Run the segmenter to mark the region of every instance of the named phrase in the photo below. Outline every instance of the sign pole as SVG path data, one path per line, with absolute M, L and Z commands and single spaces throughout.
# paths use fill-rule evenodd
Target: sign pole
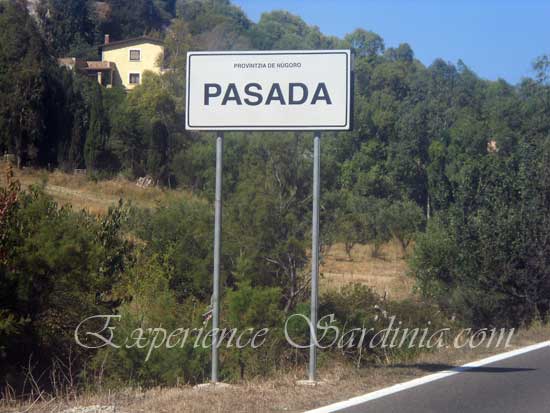
M 320 175 L 320 132 L 315 132 L 314 139 L 313 176 L 313 202 L 312 225 L 312 251 L 311 255 L 312 259 L 311 299 L 311 311 L 310 318 L 311 322 L 310 337 L 309 379 L 313 383 L 316 379 L 316 357 L 317 329 L 318 307 L 318 290 L 319 268 L 319 229 Z
M 222 210 L 222 169 L 223 131 L 314 131 L 312 238 L 311 257 L 312 261 L 310 350 L 307 382 L 316 381 L 317 336 L 320 244 L 319 239 L 320 199 L 320 131 L 346 131 L 351 129 L 353 95 L 352 84 L 353 74 L 352 70 L 353 57 L 350 49 L 345 50 L 259 51 L 189 51 L 187 55 L 185 129 L 191 131 L 218 131 L 216 147 L 215 230 L 214 244 L 213 289 L 211 305 L 212 317 L 212 361 L 211 383 L 218 383 L 220 333 L 219 328 L 220 304 L 220 277 Z
M 213 384 L 218 383 L 218 345 L 220 302 L 220 267 L 221 245 L 222 213 L 222 180 L 223 158 L 223 142 L 224 136 L 222 131 L 217 135 L 216 144 L 216 171 L 215 194 L 215 219 L 214 242 L 214 255 L 213 278 L 212 313 L 212 365 L 211 380 Z

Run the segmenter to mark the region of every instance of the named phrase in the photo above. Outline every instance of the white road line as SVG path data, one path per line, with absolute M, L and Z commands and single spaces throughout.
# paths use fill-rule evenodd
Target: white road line
M 340 402 L 304 412 L 305 413 L 332 413 L 376 399 L 438 380 L 457 374 L 464 372 L 465 369 L 479 367 L 499 361 L 514 357 L 526 353 L 546 347 L 550 346 L 550 341 L 547 341 L 492 356 L 484 359 L 469 363 L 459 367 L 429 375 L 398 384 L 369 393 Z

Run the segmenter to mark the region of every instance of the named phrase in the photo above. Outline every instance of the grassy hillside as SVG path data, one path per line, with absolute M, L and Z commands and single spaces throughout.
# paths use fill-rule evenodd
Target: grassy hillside
M 131 181 L 121 178 L 95 182 L 82 175 L 74 175 L 58 171 L 50 172 L 46 170 L 26 168 L 14 171 L 16 177 L 25 188 L 38 184 L 61 205 L 70 205 L 77 210 L 83 209 L 95 214 L 103 214 L 121 199 L 143 208 L 151 208 L 165 203 L 176 202 L 181 199 L 197 198 L 197 196 L 185 190 L 172 190 L 157 188 L 141 188 Z M 335 244 L 325 251 L 321 268 L 322 275 L 321 282 L 322 291 L 337 289 L 345 285 L 358 282 L 369 286 L 381 295 L 392 299 L 401 300 L 411 296 L 413 280 L 406 275 L 408 268 L 400 246 L 395 242 L 391 242 L 381 247 L 379 255 L 373 258 L 370 245 L 356 245 L 349 258 L 342 244 Z M 0 161 L 0 167 L 3 172 L 7 165 Z M 5 183 L 5 173 L 2 173 L 1 184 Z
M 173 202 L 179 199 L 198 198 L 186 190 L 169 190 L 157 187 L 149 188 L 138 187 L 135 182 L 122 178 L 118 178 L 96 182 L 83 175 L 75 175 L 57 171 L 51 172 L 42 169 L 24 168 L 22 170 L 14 169 L 15 176 L 20 182 L 23 188 L 27 188 L 33 185 L 39 185 L 58 202 L 63 205 L 71 204 L 75 210 L 84 209 L 91 213 L 98 214 L 103 214 L 120 200 L 129 201 L 134 205 L 145 208 L 151 208 L 166 202 Z M 5 171 L 6 164 L 0 161 L 0 170 Z M 2 173 L 0 184 L 5 184 L 5 173 Z

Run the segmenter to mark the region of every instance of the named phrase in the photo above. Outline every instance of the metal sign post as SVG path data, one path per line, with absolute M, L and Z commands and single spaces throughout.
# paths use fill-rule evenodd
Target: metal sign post
M 221 246 L 222 212 L 222 180 L 223 158 L 223 133 L 219 132 L 216 141 L 216 172 L 215 195 L 215 219 L 214 242 L 214 255 L 213 278 L 212 313 L 212 365 L 211 380 L 214 384 L 218 382 L 218 347 L 220 296 L 220 268 Z
M 219 340 L 221 232 L 222 222 L 222 169 L 223 131 L 314 131 L 314 168 L 313 185 L 311 315 L 309 381 L 316 381 L 316 361 L 319 260 L 320 144 L 320 130 L 346 131 L 351 129 L 352 99 L 352 56 L 350 50 L 290 50 L 286 51 L 192 51 L 187 53 L 185 124 L 186 131 L 217 131 L 216 154 L 215 225 L 212 309 L 212 383 L 218 383 L 219 358 L 218 349 Z
M 310 321 L 311 323 L 310 334 L 309 381 L 314 382 L 316 379 L 316 354 L 317 332 L 318 304 L 318 290 L 319 268 L 319 238 L 320 184 L 320 132 L 316 132 L 314 136 L 313 178 L 313 198 L 312 221 L 312 251 L 311 255 L 312 259 L 311 299 L 311 306 Z

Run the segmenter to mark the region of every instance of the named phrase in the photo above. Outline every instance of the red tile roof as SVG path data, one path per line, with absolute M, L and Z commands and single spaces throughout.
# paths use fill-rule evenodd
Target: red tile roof
M 115 68 L 115 64 L 113 62 L 105 61 L 87 61 L 86 64 L 85 70 L 110 70 Z

